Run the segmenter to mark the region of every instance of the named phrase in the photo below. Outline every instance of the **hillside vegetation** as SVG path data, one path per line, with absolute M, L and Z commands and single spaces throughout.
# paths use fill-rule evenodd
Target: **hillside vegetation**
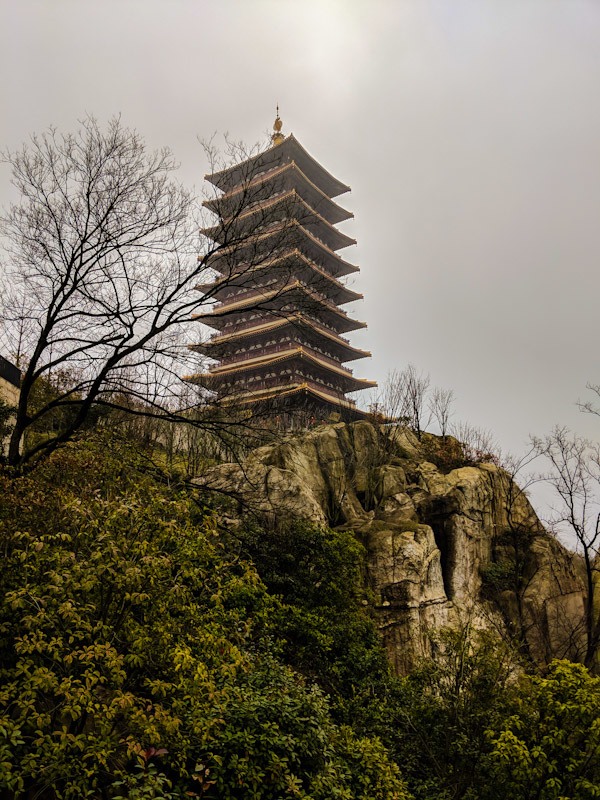
M 136 445 L 113 437 L 89 436 L 64 447 L 27 476 L 0 474 L 0 797 L 25 799 L 94 798 L 210 798 L 382 800 L 585 798 L 600 797 L 600 681 L 576 663 L 554 661 L 543 674 L 526 674 L 508 645 L 488 633 L 474 633 L 468 625 L 438 634 L 431 646 L 436 658 L 424 659 L 406 678 L 392 677 L 369 608 L 369 589 L 363 580 L 365 551 L 352 532 L 302 522 L 268 525 L 253 515 L 234 522 L 199 489 L 192 492 L 174 476 L 153 470 Z

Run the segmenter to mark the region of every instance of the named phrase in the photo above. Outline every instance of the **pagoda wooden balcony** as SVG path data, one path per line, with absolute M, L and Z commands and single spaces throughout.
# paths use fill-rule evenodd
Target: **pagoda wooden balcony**
M 275 319 L 257 325 L 250 322 L 246 329 L 235 332 L 215 335 L 207 341 L 192 345 L 188 345 L 189 349 L 205 354 L 212 358 L 223 360 L 232 358 L 245 343 L 254 341 L 259 345 L 254 351 L 266 346 L 262 340 L 269 336 L 279 334 L 287 328 L 295 335 L 301 336 L 308 347 L 312 347 L 318 352 L 323 352 L 314 342 L 325 343 L 335 352 L 334 359 L 340 363 L 366 358 L 372 354 L 368 351 L 359 349 L 352 346 L 347 339 L 327 330 L 321 325 L 308 319 L 305 315 L 296 314 L 288 319 Z
M 281 365 L 287 362 L 291 364 L 289 375 L 289 379 L 294 379 L 299 376 L 313 378 L 326 384 L 335 385 L 336 389 L 343 393 L 376 386 L 375 382 L 354 377 L 353 372 L 332 359 L 328 359 L 304 346 L 290 346 L 272 354 L 263 353 L 253 354 L 250 358 L 237 360 L 211 368 L 208 372 L 196 376 L 199 382 L 208 388 L 229 387 L 235 385 L 235 376 L 244 373 L 244 382 L 250 384 L 264 372 L 275 369 L 281 370 Z M 288 380 L 280 372 L 273 376 L 274 382 L 282 382 Z M 307 366 L 298 367 L 299 363 Z
M 343 305 L 363 299 L 363 294 L 354 291 L 305 256 L 296 248 L 290 252 L 264 262 L 256 266 L 240 269 L 235 273 L 217 280 L 196 285 L 194 288 L 201 292 L 210 293 L 213 298 L 221 303 L 227 302 L 230 298 L 240 294 L 251 286 L 264 289 L 268 284 L 257 285 L 261 278 L 272 274 L 283 273 L 290 283 L 297 281 L 312 287 L 318 282 L 324 296 L 337 305 Z M 276 284 L 277 277 L 271 283 Z M 278 286 L 283 285 L 279 279 Z
M 297 313 L 291 314 L 279 314 L 272 312 L 256 309 L 254 318 L 237 324 L 234 320 L 220 328 L 220 333 L 214 335 L 214 339 L 225 337 L 233 339 L 239 335 L 246 333 L 255 328 L 271 324 L 271 323 L 281 321 L 283 324 L 289 320 L 293 320 Z M 333 327 L 329 325 L 321 319 L 318 319 L 304 308 L 300 314 L 330 336 L 344 342 L 349 346 L 349 341 L 344 337 Z M 197 316 L 196 318 L 208 327 L 217 327 L 212 325 L 210 321 L 204 320 Z
M 254 330 L 258 333 L 265 329 L 275 326 L 290 324 L 309 324 L 318 332 L 348 347 L 351 347 L 349 340 L 335 332 L 329 327 L 304 312 L 297 311 L 293 314 L 283 316 L 279 318 L 267 315 L 261 319 L 250 320 L 240 325 L 230 332 L 215 334 L 211 341 L 224 341 L 228 339 L 233 340 Z M 361 352 L 370 355 L 367 351 L 356 351 Z
M 267 294 L 273 291 L 282 291 L 288 285 L 298 284 L 310 288 L 318 284 L 320 288 L 318 294 L 330 303 L 340 306 L 363 299 L 363 295 L 348 288 L 339 283 L 328 280 L 324 277 L 322 281 L 316 280 L 307 280 L 305 275 L 290 272 L 289 280 L 284 283 L 278 275 L 269 281 L 253 283 L 249 278 L 244 284 L 239 285 L 224 283 L 221 290 L 211 291 L 210 283 L 204 290 L 211 300 L 218 301 L 215 307 L 222 308 L 251 295 L 255 296 L 257 292 Z M 312 292 L 318 292 L 313 287 Z
M 343 362 L 313 346 L 307 344 L 303 342 L 291 341 L 265 347 L 257 348 L 252 351 L 248 351 L 244 353 L 237 351 L 232 351 L 229 357 L 223 357 L 220 361 L 220 367 L 227 368 L 264 356 L 273 355 L 290 351 L 292 349 L 302 349 L 307 353 L 336 369 L 342 370 L 352 377 L 352 371 L 344 366 Z

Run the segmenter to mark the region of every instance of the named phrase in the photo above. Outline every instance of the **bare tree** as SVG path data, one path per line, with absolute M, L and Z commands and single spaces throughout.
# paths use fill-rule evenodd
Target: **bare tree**
M 600 408 L 597 404 L 600 400 L 600 384 L 596 384 L 588 383 L 586 388 L 592 392 L 595 396 L 595 400 L 579 401 L 577 404 L 580 410 L 589 413 L 600 416 Z
M 193 231 L 193 197 L 170 178 L 175 166 L 169 151 L 149 153 L 138 135 L 123 128 L 118 119 L 112 121 L 104 133 L 94 119 L 86 119 L 77 135 L 59 135 L 54 129 L 34 138 L 18 152 L 4 154 L 12 167 L 13 183 L 22 197 L 1 220 L 8 251 L 3 309 L 8 334 L 15 334 L 20 354 L 28 353 L 8 458 L 11 465 L 20 465 L 42 451 L 50 451 L 84 425 L 94 404 L 102 402 L 110 405 L 119 391 L 150 403 L 169 374 L 176 341 L 173 327 L 187 317 L 196 301 L 192 291 L 193 271 L 188 267 L 196 246 Z M 69 408 L 70 420 L 60 433 L 43 437 L 21 451 L 22 438 L 44 418 Z M 71 377 L 34 408 L 35 384 L 44 379 L 52 385 L 54 376 Z M 155 370 L 157 381 L 148 382 L 148 369 Z
M 388 373 L 384 382 L 380 385 L 378 389 L 371 392 L 369 408 L 374 415 L 380 415 L 394 421 L 407 421 L 404 406 L 404 396 L 403 383 L 400 371 L 394 369 Z
M 449 426 L 452 413 L 452 405 L 454 401 L 454 394 L 453 390 L 436 387 L 433 391 L 428 404 L 431 417 L 437 422 L 441 436 L 445 438 L 449 430 Z
M 600 616 L 597 605 L 597 574 L 599 569 L 598 558 L 600 543 L 600 447 L 564 428 L 556 428 L 550 435 L 542 439 L 534 439 L 535 450 L 550 462 L 550 471 L 545 477 L 554 490 L 559 502 L 556 508 L 553 522 L 559 532 L 574 537 L 577 547 L 584 559 L 586 582 L 586 601 L 584 610 L 586 642 L 585 664 L 590 667 L 595 660 L 600 640 Z
M 53 129 L 33 138 L 20 151 L 4 153 L 21 198 L 0 221 L 6 248 L 3 270 L 2 313 L 8 352 L 18 352 L 23 373 L 20 397 L 8 452 L 8 463 L 18 468 L 63 444 L 89 422 L 93 408 L 192 423 L 217 432 L 229 424 L 223 412 L 198 414 L 191 411 L 207 399 L 207 391 L 198 388 L 189 407 L 181 407 L 181 375 L 197 371 L 198 358 L 186 344 L 189 323 L 209 309 L 223 283 L 234 288 L 256 281 L 257 270 L 290 247 L 291 215 L 282 204 L 264 204 L 264 186 L 254 181 L 257 167 L 251 157 L 247 162 L 248 175 L 243 175 L 241 195 L 222 215 L 218 227 L 205 236 L 199 234 L 199 210 L 195 198 L 174 180 L 175 161 L 169 151 L 148 152 L 140 136 L 113 119 L 104 131 L 93 118 L 87 118 L 76 134 L 61 135 Z M 269 295 L 272 313 L 288 313 Z M 259 235 L 267 229 L 271 232 L 267 248 Z M 267 301 L 259 291 L 255 300 L 257 307 Z M 61 425 L 48 424 L 61 414 Z M 218 259 L 220 280 L 214 281 Z M 274 296 L 285 289 L 277 285 Z
M 460 422 L 450 427 L 450 432 L 460 443 L 464 459 L 468 462 L 472 462 L 476 463 L 484 461 L 490 461 L 496 463 L 500 463 L 500 449 L 490 432 L 469 423 Z
M 403 372 L 403 376 L 405 400 L 405 406 L 410 423 L 419 438 L 428 423 L 425 419 L 426 398 L 430 383 L 429 375 L 420 374 L 414 365 L 409 364 Z
M 394 370 L 389 373 L 381 391 L 377 396 L 372 405 L 373 409 L 396 421 L 404 422 L 416 432 L 419 439 L 427 424 L 425 417 L 426 402 L 430 381 L 429 376 L 418 372 L 414 365 L 410 364 L 402 371 Z

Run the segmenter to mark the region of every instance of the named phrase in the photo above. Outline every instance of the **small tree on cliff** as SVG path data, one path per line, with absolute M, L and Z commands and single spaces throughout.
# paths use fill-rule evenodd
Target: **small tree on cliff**
M 452 389 L 443 389 L 439 387 L 435 387 L 428 402 L 431 418 L 438 424 L 440 434 L 444 439 L 449 431 L 452 414 L 452 407 L 454 400 L 454 393 Z
M 600 540 L 600 446 L 573 434 L 565 428 L 556 428 L 553 433 L 542 439 L 534 439 L 537 452 L 546 458 L 550 465 L 550 471 L 545 477 L 552 487 L 558 500 L 553 521 L 558 530 L 574 536 L 577 547 L 584 559 L 586 582 L 586 600 L 584 612 L 586 647 L 584 662 L 586 666 L 591 666 L 595 660 L 600 642 L 600 614 L 597 601 Z
M 429 420 L 425 420 L 428 393 L 430 382 L 429 376 L 419 372 L 413 364 L 409 364 L 404 370 L 393 370 L 388 374 L 382 390 L 377 396 L 374 403 L 374 408 L 382 412 L 390 418 L 406 422 L 415 432 L 419 439 Z

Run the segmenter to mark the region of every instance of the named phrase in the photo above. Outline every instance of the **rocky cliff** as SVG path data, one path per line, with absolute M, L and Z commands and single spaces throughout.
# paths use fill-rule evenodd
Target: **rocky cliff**
M 204 486 L 231 494 L 272 521 L 302 517 L 327 526 L 351 529 L 365 546 L 367 555 L 365 567 L 373 611 L 393 666 L 402 674 L 430 649 L 431 632 L 466 620 L 480 627 L 493 628 L 514 639 L 527 655 L 540 663 L 558 655 L 579 658 L 584 597 L 577 559 L 546 533 L 525 496 L 502 468 L 490 462 L 461 466 L 456 440 L 425 435 L 422 441 L 402 426 L 381 428 L 367 422 L 329 425 L 259 448 L 241 464 L 219 465 L 201 480 Z

